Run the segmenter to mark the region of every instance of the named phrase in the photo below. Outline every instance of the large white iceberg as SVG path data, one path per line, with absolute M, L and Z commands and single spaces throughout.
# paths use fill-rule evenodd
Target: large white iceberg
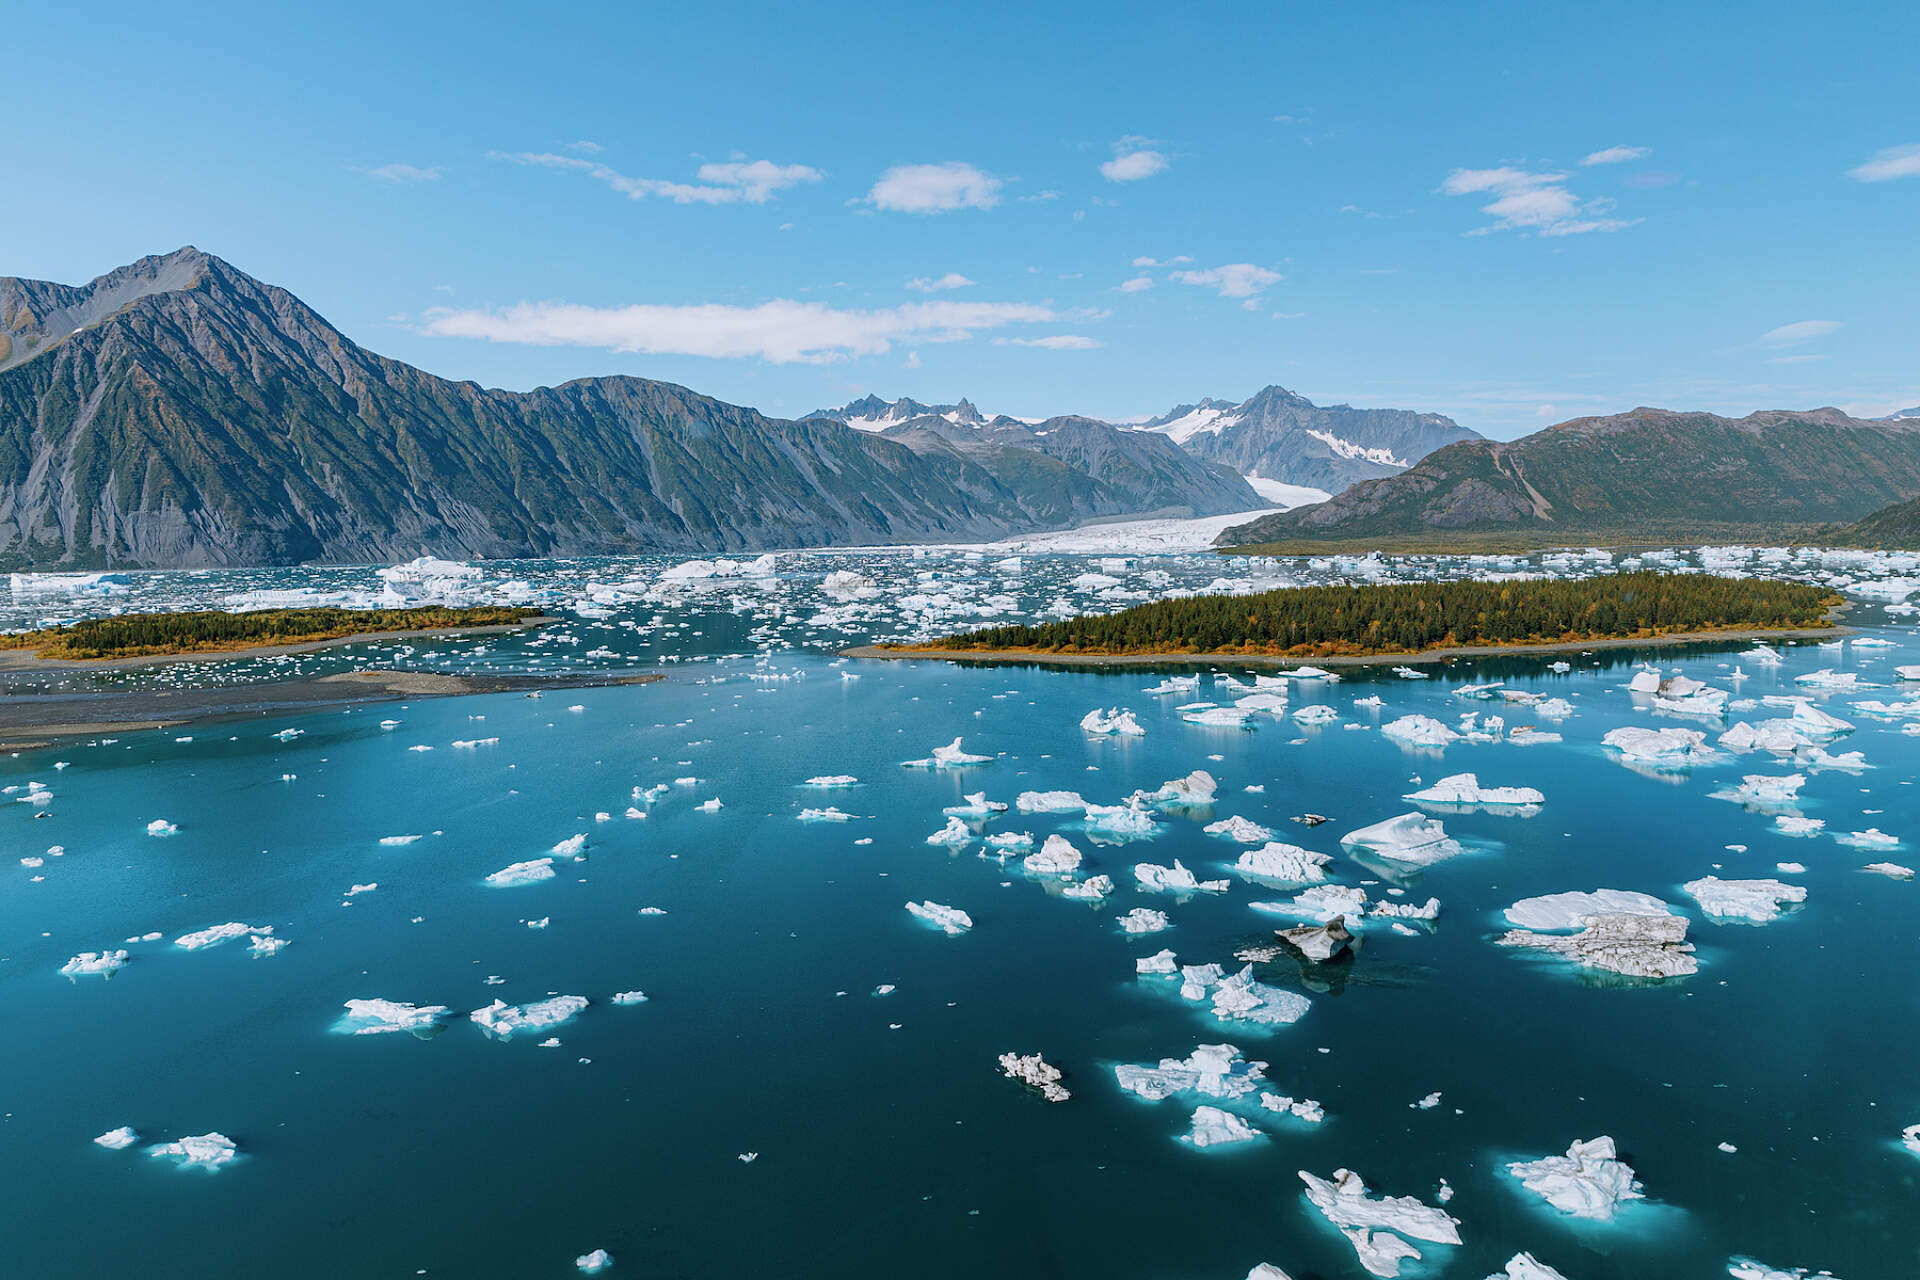
M 172 1159 L 181 1169 L 198 1169 L 210 1173 L 217 1172 L 237 1158 L 237 1146 L 229 1137 L 217 1132 L 182 1138 L 173 1142 L 152 1146 L 147 1154 L 152 1157 Z
M 915 916 L 951 935 L 956 935 L 973 928 L 973 921 L 965 911 L 928 900 L 906 903 L 906 909 Z
M 1541 805 L 1545 798 L 1542 792 L 1528 787 L 1486 787 L 1481 785 L 1473 772 L 1447 776 L 1421 790 L 1406 794 L 1402 798 L 1416 803 L 1442 805 L 1481 806 L 1498 809 L 1529 809 Z
M 1187 893 L 1196 891 L 1225 892 L 1230 884 L 1225 879 L 1204 881 L 1198 880 L 1192 872 L 1176 859 L 1171 868 L 1151 863 L 1136 864 L 1134 871 L 1136 881 L 1143 890 Z
M 1117 918 L 1123 931 L 1130 934 L 1141 934 L 1158 932 L 1170 928 L 1171 922 L 1164 912 L 1148 908 L 1133 908 L 1127 915 Z
M 1079 793 L 1067 791 L 1022 792 L 1016 799 L 1015 806 L 1020 813 L 1084 812 L 1088 804 Z
M 1650 895 L 1631 891 L 1600 889 L 1590 892 L 1567 892 L 1524 899 L 1507 908 L 1504 915 L 1517 928 L 1539 930 L 1571 930 L 1583 928 L 1587 916 L 1612 914 L 1629 914 L 1662 916 L 1674 914 L 1669 904 Z
M 1359 1173 L 1340 1168 L 1330 1181 L 1299 1170 L 1309 1201 L 1355 1248 L 1359 1261 L 1369 1273 L 1384 1280 L 1398 1276 L 1403 1260 L 1423 1258 L 1408 1239 L 1454 1245 L 1461 1244 L 1457 1221 L 1441 1209 L 1427 1205 L 1413 1197 L 1371 1197 Z
M 1261 1132 L 1236 1115 L 1211 1106 L 1203 1105 L 1193 1111 L 1190 1132 L 1180 1139 L 1197 1148 L 1238 1144 L 1262 1137 Z
M 365 1035 L 398 1032 L 422 1033 L 434 1030 L 451 1011 L 447 1006 L 421 1006 L 378 998 L 349 1000 L 344 1003 L 346 1011 L 334 1029 L 342 1034 Z
M 1460 843 L 1448 837 L 1441 822 L 1426 815 L 1410 812 L 1347 833 L 1340 841 L 1344 845 L 1364 849 L 1381 857 L 1415 865 L 1427 865 L 1461 853 Z
M 1237 815 L 1205 825 L 1205 834 L 1220 836 L 1242 844 L 1262 845 L 1272 840 L 1274 832 Z
M 1506 1170 L 1526 1188 L 1565 1214 L 1586 1219 L 1609 1221 L 1626 1202 L 1645 1198 L 1642 1187 L 1635 1178 L 1633 1169 L 1618 1159 L 1613 1138 L 1604 1135 L 1591 1140 L 1574 1142 L 1563 1156 L 1550 1156 L 1536 1161 L 1510 1163 Z
M 60 973 L 71 978 L 81 976 L 98 976 L 109 978 L 128 962 L 129 953 L 123 949 L 96 952 L 82 952 L 73 957 L 61 967 Z
M 1084 732 L 1092 735 L 1145 736 L 1145 730 L 1139 724 L 1131 711 L 1118 708 L 1114 708 L 1106 712 L 1096 709 L 1088 713 L 1079 724 Z
M 1709 761 L 1714 754 L 1705 744 L 1705 734 L 1695 730 L 1679 728 L 1650 729 L 1630 726 L 1609 731 L 1603 738 L 1604 745 L 1617 751 L 1627 760 L 1641 762 L 1663 768 L 1682 768 Z
M 1045 875 L 1066 875 L 1078 870 L 1083 856 L 1068 840 L 1057 834 L 1048 836 L 1040 851 L 1024 857 L 1022 866 L 1031 873 Z
M 1699 969 L 1691 945 L 1685 941 L 1688 925 L 1685 917 L 1665 914 L 1605 913 L 1583 917 L 1581 929 L 1571 935 L 1512 930 L 1497 940 L 1501 946 L 1531 948 L 1561 955 L 1581 965 L 1627 976 L 1662 979 L 1693 974 Z
M 561 995 L 520 1006 L 510 1006 L 497 998 L 488 1007 L 472 1011 L 468 1018 L 489 1035 L 504 1041 L 510 1040 L 515 1033 L 544 1030 L 564 1023 L 589 1006 L 589 999 L 578 995 Z
M 1311 885 L 1323 883 L 1326 879 L 1325 867 L 1332 861 L 1328 855 L 1286 843 L 1270 842 L 1260 848 L 1243 852 L 1235 862 L 1233 869 L 1241 875 L 1289 884 Z
M 1117 1083 L 1121 1089 L 1150 1101 L 1159 1101 L 1185 1092 L 1214 1098 L 1237 1099 L 1257 1091 L 1265 1081 L 1265 1063 L 1244 1059 L 1238 1047 L 1231 1044 L 1202 1044 L 1186 1059 L 1162 1058 L 1155 1067 L 1119 1063 L 1114 1069 Z
M 1444 747 L 1458 740 L 1461 735 L 1440 721 L 1424 715 L 1408 715 L 1382 726 L 1380 731 L 1384 736 L 1406 745 L 1421 747 Z
M 1723 880 L 1713 875 L 1683 884 L 1682 889 L 1695 899 L 1708 915 L 1721 919 L 1737 919 L 1762 924 L 1778 919 L 1785 905 L 1803 903 L 1808 895 L 1805 887 L 1786 883 L 1776 879 Z

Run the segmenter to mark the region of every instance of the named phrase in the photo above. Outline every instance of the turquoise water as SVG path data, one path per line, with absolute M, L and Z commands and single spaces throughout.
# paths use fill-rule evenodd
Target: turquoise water
M 1376 1191 L 1431 1200 L 1444 1177 L 1466 1242 L 1403 1274 L 1480 1278 L 1524 1248 L 1576 1280 L 1722 1275 L 1733 1253 L 1863 1280 L 1920 1274 L 1920 1162 L 1896 1141 L 1920 1116 L 1920 992 L 1912 982 L 1919 886 L 1861 873 L 1863 862 L 1914 859 L 1773 834 L 1771 819 L 1708 795 L 1743 774 L 1784 772 L 1757 754 L 1662 779 L 1626 769 L 1598 743 L 1616 725 L 1695 725 L 1633 708 L 1628 657 L 1458 665 L 1424 683 L 1364 673 L 1293 697 L 1335 705 L 1341 724 L 1222 730 L 1185 725 L 1149 675 L 860 662 L 789 653 L 708 663 L 647 687 L 432 701 L 79 742 L 0 761 L 1 784 L 52 788 L 51 817 L 8 804 L 0 925 L 1 1273 L 24 1276 L 569 1276 L 576 1256 L 604 1246 L 618 1275 L 1230 1277 L 1266 1260 L 1304 1278 L 1362 1276 L 1351 1249 L 1305 1204 L 1295 1170 L 1358 1169 Z M 1133 973 L 1133 959 L 1170 946 L 1185 963 L 1221 961 L 1285 923 L 1246 906 L 1289 893 L 1245 884 L 1185 901 L 1134 891 L 1132 864 L 1173 860 L 1218 877 L 1240 849 L 1200 827 L 1234 813 L 1330 854 L 1338 882 L 1379 880 L 1338 851 L 1339 833 L 1405 811 L 1410 779 L 1462 772 L 1546 792 L 1539 816 L 1446 815 L 1471 851 L 1407 879 L 1408 898 L 1443 900 L 1438 925 L 1404 937 L 1374 921 L 1353 964 L 1308 979 L 1284 958 L 1260 975 L 1313 1001 L 1295 1026 L 1232 1029 Z M 1065 833 L 1121 886 L 1105 905 L 1061 900 L 1018 869 L 925 843 L 963 793 L 1069 788 L 1103 804 L 1197 768 L 1222 781 L 1213 809 L 1164 819 L 1157 840 L 1099 846 L 1061 815 L 1004 815 L 985 829 Z M 1650 891 L 1690 915 L 1702 971 L 1641 988 L 1584 978 L 1556 961 L 1495 947 L 1500 909 L 1523 896 L 1602 887 Z M 1147 1103 L 1118 1091 L 1110 1069 L 1226 1041 L 1267 1062 L 1275 1091 L 1324 1103 L 1322 1126 L 1247 1113 L 1267 1138 L 1206 1153 L 1181 1144 L 1192 1102 Z M 1876 769 L 1809 774 L 1805 811 L 1837 831 L 1920 833 L 1919 741 L 1847 707 L 1882 690 L 1824 698 Z M 1450 696 L 1458 683 L 1493 678 L 1574 701 L 1561 745 L 1454 745 L 1441 758 L 1398 748 L 1372 728 L 1403 714 L 1500 709 Z M 1584 1228 L 1522 1195 L 1501 1166 L 1611 1133 L 1655 1202 Z M 1766 927 L 1712 924 L 1677 887 L 1718 866 L 1723 877 L 1776 876 L 1807 885 L 1807 904 Z M 1739 695 L 1793 692 L 1792 676 L 1836 664 L 1877 680 L 1916 657 L 1904 631 L 1882 630 L 1905 647 L 1838 654 L 1801 646 Z M 344 1001 L 371 996 L 453 1008 L 440 1036 L 333 1034 Z M 491 1041 L 464 1016 L 497 997 L 513 1003 L 581 993 L 592 1006 L 555 1031 Z M 211 1176 L 147 1157 L 145 1145 L 213 1130 L 232 1136 L 243 1159 Z M 491 889 L 482 877 L 584 831 L 589 857 L 539 885 Z M 1072 1102 L 1051 1107 L 997 1073 L 996 1055 L 1039 1051 L 1067 1071 Z M 269 926 L 292 945 L 257 959 L 242 941 L 188 953 L 168 940 L 227 920 Z M 950 773 L 899 767 L 959 735 L 994 764 Z M 1146 738 L 1093 740 L 1077 727 L 1088 709 L 1133 708 Z M 67 957 L 113 945 L 134 957 L 112 980 L 59 976 Z M 943 937 L 901 909 L 925 897 L 970 911 L 972 932 Z M 1173 930 L 1129 938 L 1113 918 L 1142 904 L 1168 910 Z M 1720 684 L 1730 656 L 1706 649 L 1659 660 Z M 633 790 L 687 776 L 641 820 L 623 817 Z M 846 825 L 798 823 L 799 809 L 831 803 L 863 817 Z M 124 1123 L 143 1141 L 113 1152 L 89 1140 Z M 795 786 L 827 772 L 860 777 L 849 792 Z

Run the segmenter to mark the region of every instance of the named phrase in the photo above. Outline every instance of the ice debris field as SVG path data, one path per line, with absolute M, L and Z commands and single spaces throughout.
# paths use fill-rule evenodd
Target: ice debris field
M 75 740 L 4 761 L 11 871 L 0 905 L 0 988 L 19 1047 L 0 1058 L 9 1266 L 24 1275 L 205 1275 L 205 1250 L 274 1259 L 275 1274 L 824 1274 L 1556 1278 L 1920 1275 L 1911 1208 L 1920 1179 L 1920 1001 L 1906 980 L 1916 946 L 1920 653 L 1912 628 L 1920 565 L 1897 557 L 1713 549 L 1671 554 L 1672 566 L 1807 576 L 1853 596 L 1852 638 L 1293 673 L 1216 667 L 1064 672 L 838 659 L 838 643 L 1288 580 L 1610 571 L 1614 557 L 1236 563 L 1185 554 L 810 553 L 729 564 L 564 563 L 16 580 L 13 622 L 177 603 L 289 602 L 286 592 L 542 603 L 563 621 L 538 633 L 333 651 L 301 659 L 527 670 L 697 662 L 653 686 L 423 701 Z M 238 659 L 210 678 L 265 679 L 275 663 Z

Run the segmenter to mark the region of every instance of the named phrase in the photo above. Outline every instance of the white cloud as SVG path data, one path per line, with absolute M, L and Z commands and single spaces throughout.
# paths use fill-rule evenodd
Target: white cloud
M 1081 335 L 1062 334 L 1030 339 L 999 337 L 992 339 L 996 345 L 1009 345 L 1056 350 L 1089 350 L 1101 348 L 1103 344 L 1095 339 Z
M 1116 287 L 1119 291 L 1125 293 L 1131 293 L 1143 291 L 1153 288 L 1155 283 L 1151 276 L 1144 275 L 1126 280 Z
M 905 364 L 906 369 L 918 369 L 922 366 L 918 351 L 909 351 Z
M 1114 158 L 1099 165 L 1099 171 L 1106 180 L 1115 183 L 1137 181 L 1156 175 L 1169 167 L 1171 161 L 1164 153 L 1152 147 L 1150 139 L 1128 136 L 1114 144 Z
M 1920 176 L 1920 143 L 1879 149 L 1865 163 L 1848 171 L 1850 177 L 1863 182 L 1877 182 L 1904 177 Z
M 601 162 L 550 153 L 490 153 L 490 158 L 523 165 L 583 173 L 635 201 L 656 196 L 681 204 L 766 203 L 780 190 L 805 182 L 818 182 L 824 175 L 807 165 L 780 165 L 765 161 L 735 161 L 703 164 L 697 171 L 698 184 L 626 176 Z
M 917 277 L 907 281 L 906 288 L 926 293 L 974 286 L 976 282 L 957 272 L 949 272 L 939 277 Z
M 967 208 L 991 209 L 999 202 L 1003 181 L 967 163 L 948 162 L 937 164 L 898 165 L 885 171 L 865 199 L 878 209 L 914 213 L 937 213 Z
M 603 152 L 605 148 L 600 144 L 590 140 L 583 139 L 565 144 L 565 149 L 588 154 L 597 154 Z
M 1829 320 L 1809 320 L 1782 325 L 1763 334 L 1759 340 L 1761 344 L 1774 347 L 1792 346 L 1829 335 L 1842 327 L 1841 322 Z
M 1562 173 L 1538 173 L 1506 166 L 1490 169 L 1454 169 L 1443 182 L 1439 191 L 1450 196 L 1487 193 L 1496 197 L 1481 210 L 1496 220 L 1467 234 L 1477 235 L 1510 229 L 1529 230 L 1543 237 L 1614 231 L 1630 226 L 1639 220 L 1623 220 L 1603 216 L 1612 206 L 1604 199 L 1583 202 L 1564 186 L 1569 175 Z
M 1640 159 L 1651 154 L 1651 148 L 1628 146 L 1613 146 L 1589 154 L 1580 161 L 1582 166 L 1608 165 Z
M 770 362 L 824 364 L 852 357 L 887 353 L 894 342 L 950 342 L 970 339 L 974 331 L 1061 320 L 1053 309 L 1037 304 L 930 301 L 874 311 L 835 309 L 824 304 L 778 299 L 753 306 L 715 304 L 596 307 L 557 302 L 523 303 L 492 310 L 437 310 L 429 313 L 426 334 L 545 346 L 580 346 L 623 352 L 762 359 Z
M 370 177 L 394 184 L 436 181 L 442 176 L 443 170 L 440 166 L 422 168 L 403 163 L 392 163 L 374 168 L 357 170 Z
M 1060 198 L 1062 193 L 1056 190 L 1047 189 L 1031 194 L 1019 196 L 1017 199 L 1021 202 L 1030 203 L 1052 201 Z
M 1208 269 L 1174 271 L 1170 278 L 1178 283 L 1215 288 L 1224 298 L 1251 298 L 1284 278 L 1281 274 L 1249 263 L 1236 263 Z
M 1191 263 L 1192 259 L 1189 255 L 1179 255 L 1163 261 L 1157 260 L 1151 257 L 1141 256 L 1132 260 L 1132 265 L 1137 268 L 1150 268 L 1180 265 Z
M 1829 358 L 1824 354 L 1797 354 L 1770 358 L 1768 363 L 1778 365 L 1792 365 L 1822 361 Z

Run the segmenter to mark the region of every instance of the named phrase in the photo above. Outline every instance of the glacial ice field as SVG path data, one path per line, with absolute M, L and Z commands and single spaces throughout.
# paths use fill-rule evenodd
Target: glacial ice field
M 59 680 L 248 682 L 372 663 L 458 670 L 662 669 L 660 684 L 389 703 L 67 741 L 0 760 L 7 860 L 0 867 L 0 999 L 10 1038 L 0 1061 L 0 1274 L 39 1277 L 273 1275 L 1075 1277 L 1461 1277 L 1910 1277 L 1920 1273 L 1920 991 L 1910 979 L 1920 927 L 1920 689 L 1913 558 L 1740 549 L 1668 552 L 1657 563 L 1827 582 L 1855 598 L 1847 641 L 1705 646 L 1453 662 L 1406 680 L 1383 665 L 1324 679 L 1229 667 L 1076 671 L 837 659 L 838 646 L 1193 591 L 1324 581 L 1612 571 L 1628 556 L 1252 561 L 1168 555 L 831 552 L 690 568 L 670 559 L 214 573 L 21 583 L 6 625 L 120 609 L 288 600 L 282 593 L 540 603 L 563 620 L 537 632 L 361 646 Z

